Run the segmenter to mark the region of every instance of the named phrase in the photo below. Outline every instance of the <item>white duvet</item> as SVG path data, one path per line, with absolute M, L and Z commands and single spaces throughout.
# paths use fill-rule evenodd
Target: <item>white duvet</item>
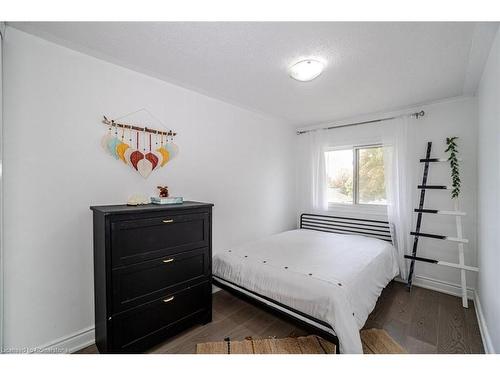
M 213 261 L 213 272 L 215 276 L 282 303 L 294 309 L 330 324 L 338 337 L 341 353 L 363 353 L 359 332 L 373 308 L 382 290 L 399 272 L 397 262 L 396 251 L 390 243 L 369 237 L 328 233 L 310 230 L 300 229 L 285 232 L 215 254 Z

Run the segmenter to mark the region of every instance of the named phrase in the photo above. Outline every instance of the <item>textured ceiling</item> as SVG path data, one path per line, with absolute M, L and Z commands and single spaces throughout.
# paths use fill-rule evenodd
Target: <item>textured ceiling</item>
M 295 126 L 303 126 L 363 114 L 387 110 L 464 94 L 464 90 L 474 91 L 485 58 L 475 58 L 475 66 L 469 66 L 471 50 L 476 51 L 474 39 L 477 34 L 476 23 L 341 23 L 337 22 L 315 23 L 304 22 L 268 23 L 182 23 L 178 22 L 144 23 L 125 22 L 85 23 L 9 23 L 12 26 L 96 56 L 246 108 L 285 119 Z M 322 76 L 310 82 L 298 82 L 288 77 L 287 67 L 305 57 L 319 58 L 327 64 Z

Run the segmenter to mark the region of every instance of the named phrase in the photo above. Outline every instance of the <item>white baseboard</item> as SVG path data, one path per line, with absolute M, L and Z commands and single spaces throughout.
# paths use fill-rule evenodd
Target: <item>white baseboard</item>
M 462 294 L 460 285 L 431 278 L 423 276 L 415 276 L 412 284 L 416 286 L 456 296 L 461 297 Z M 475 298 L 475 290 L 472 288 L 468 288 L 467 293 L 469 299 L 474 300 Z M 399 278 L 394 279 L 399 282 L 407 283 Z
M 480 300 L 479 296 L 475 291 L 474 296 L 476 314 L 481 335 L 485 353 L 490 354 L 495 354 L 495 352 L 488 329 L 487 327 Z
M 212 294 L 213 294 L 218 292 L 222 289 L 214 285 L 212 285 Z
M 70 335 L 53 341 L 45 345 L 41 346 L 40 352 L 44 353 L 61 354 L 66 354 L 73 353 L 79 350 L 91 345 L 95 343 L 95 334 L 94 327 L 90 327 Z

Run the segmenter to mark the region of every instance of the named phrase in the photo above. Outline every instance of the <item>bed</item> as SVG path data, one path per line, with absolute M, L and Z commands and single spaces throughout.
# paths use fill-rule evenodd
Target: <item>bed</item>
M 298 322 L 320 335 L 335 342 L 341 353 L 362 353 L 362 347 L 359 333 L 383 289 L 399 273 L 396 251 L 392 244 L 389 224 L 384 221 L 311 214 L 301 214 L 300 229 L 288 231 L 217 253 L 213 260 L 213 280 L 215 285 L 228 290 Z

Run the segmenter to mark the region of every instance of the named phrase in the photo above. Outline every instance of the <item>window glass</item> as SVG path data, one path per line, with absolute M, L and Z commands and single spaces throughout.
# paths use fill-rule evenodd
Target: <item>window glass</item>
M 372 147 L 368 148 L 362 148 L 358 149 L 358 203 L 363 204 L 367 204 L 386 205 L 386 197 L 384 171 L 383 152 L 382 147 Z
M 325 160 L 327 183 L 327 192 L 328 202 L 334 204 L 352 204 L 387 205 L 386 197 L 384 171 L 383 152 L 382 146 L 364 146 L 347 149 L 337 150 L 332 150 L 325 152 Z
M 348 149 L 344 150 L 326 151 L 325 156 L 327 182 L 328 202 L 333 203 L 353 204 L 353 149 Z

